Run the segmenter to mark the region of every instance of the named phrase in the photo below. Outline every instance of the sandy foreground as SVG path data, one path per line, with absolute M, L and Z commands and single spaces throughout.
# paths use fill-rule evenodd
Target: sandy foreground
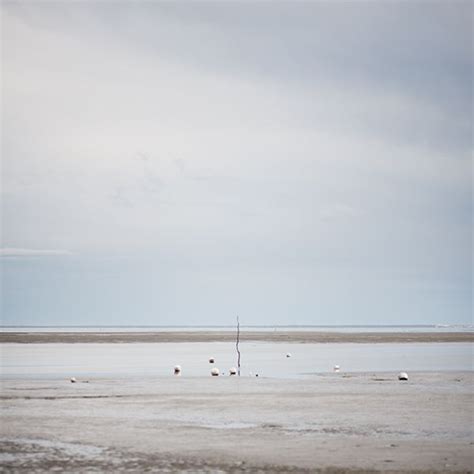
M 235 342 L 236 335 L 235 331 L 192 331 L 162 332 L 100 332 L 0 332 L 0 343 L 139 343 L 186 342 Z M 269 342 L 314 343 L 378 343 L 465 342 L 474 342 L 474 332 L 448 332 L 442 333 L 422 332 L 418 333 L 396 332 L 385 333 L 381 332 L 354 333 L 310 331 L 284 331 L 280 330 L 275 332 L 265 331 L 241 331 L 240 338 L 242 342 L 256 341 Z
M 295 380 L 248 377 L 176 377 L 79 380 L 75 383 L 54 379 L 29 380 L 25 379 L 3 380 L 1 389 L 0 470 L 4 472 L 86 471 L 223 472 L 239 473 L 244 472 L 472 472 L 474 442 L 472 428 L 473 372 L 411 373 L 409 382 L 400 382 L 394 373 L 323 374 Z

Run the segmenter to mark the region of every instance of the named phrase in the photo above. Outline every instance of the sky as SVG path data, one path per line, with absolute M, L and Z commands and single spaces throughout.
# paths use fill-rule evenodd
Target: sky
M 472 324 L 472 21 L 473 7 L 471 1 L 417 2 L 259 2 L 11 1 L 2 1 L 1 186 L 1 325 L 233 325 L 237 314 L 245 325 L 308 324 Z

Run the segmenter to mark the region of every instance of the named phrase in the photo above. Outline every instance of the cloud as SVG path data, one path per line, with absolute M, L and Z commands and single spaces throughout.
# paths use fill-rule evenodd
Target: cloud
M 143 192 L 147 195 L 152 195 L 158 193 L 162 190 L 164 186 L 164 182 L 153 169 L 149 168 L 144 168 L 143 176 L 140 181 L 140 185 Z
M 0 248 L 0 257 L 32 257 L 55 256 L 68 256 L 73 254 L 70 251 L 61 249 L 36 249 L 14 248 Z
M 325 293 L 340 295 L 340 282 L 361 268 L 382 268 L 391 280 L 390 268 L 423 275 L 417 283 L 442 281 L 446 288 L 471 288 L 472 186 L 471 178 L 472 98 L 471 6 L 469 2 L 394 4 L 320 2 L 292 4 L 238 3 L 220 5 L 216 3 L 80 2 L 9 2 L 4 9 L 2 133 L 2 241 L 22 249 L 3 249 L 1 256 L 66 255 L 64 250 L 26 250 L 31 249 L 74 249 L 79 255 L 128 254 L 170 261 L 168 270 L 156 264 L 156 277 L 174 283 L 189 262 L 201 271 L 200 280 L 228 282 L 233 295 L 245 293 L 250 276 L 257 268 L 271 291 L 266 295 L 259 281 L 252 285 L 262 296 L 261 314 L 272 314 L 268 301 L 285 301 L 294 283 L 296 293 L 307 285 L 307 301 L 297 305 L 311 313 L 331 313 L 331 306 L 316 308 L 313 272 L 320 271 L 321 282 L 334 275 Z M 409 289 L 399 300 L 406 303 L 406 315 L 425 310 L 428 319 L 436 298 L 420 297 L 420 305 L 412 303 Z M 368 302 L 372 297 L 372 275 L 357 277 L 367 284 Z M 208 268 L 225 266 L 226 278 L 215 277 Z M 291 277 L 287 288 L 278 284 L 279 272 Z M 57 259 L 36 259 L 35 264 L 54 265 Z M 344 274 L 337 271 L 337 262 L 349 262 Z M 453 293 L 444 306 L 459 301 Z M 142 278 L 140 269 L 129 281 Z
M 185 161 L 181 158 L 174 158 L 173 161 L 174 164 L 178 170 L 181 175 L 185 175 L 186 170 Z
M 332 221 L 336 219 L 347 219 L 357 217 L 359 214 L 355 208 L 347 205 L 341 204 L 337 204 L 328 206 L 323 209 L 320 214 L 322 221 Z
M 111 195 L 111 199 L 113 203 L 119 206 L 126 207 L 133 207 L 134 205 L 133 201 L 128 197 L 128 194 L 126 189 L 122 186 L 118 186 Z

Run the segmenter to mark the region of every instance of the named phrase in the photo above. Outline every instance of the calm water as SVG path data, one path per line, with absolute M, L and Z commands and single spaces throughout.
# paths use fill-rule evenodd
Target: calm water
M 182 376 L 208 376 L 213 366 L 207 362 L 210 357 L 216 358 L 216 367 L 227 374 L 229 368 L 236 365 L 235 345 L 231 343 L 211 342 L 212 343 L 104 344 L 0 344 L 0 378 L 15 377 L 123 377 L 160 376 L 172 374 L 174 365 L 182 365 Z M 269 377 L 306 377 L 317 373 L 332 372 L 334 365 L 340 365 L 340 372 L 415 371 L 473 370 L 473 344 L 467 343 L 350 344 L 314 344 L 250 342 L 241 344 L 242 362 L 242 375 L 248 376 L 250 372 Z M 285 357 L 289 351 L 291 358 Z
M 272 332 L 305 331 L 344 332 L 436 332 L 444 333 L 447 332 L 474 332 L 474 325 L 404 325 L 386 326 L 368 325 L 370 326 L 328 325 L 296 326 L 249 326 L 241 325 L 242 331 L 249 330 Z M 0 332 L 152 332 L 199 331 L 218 331 L 235 330 L 235 326 L 0 326 Z

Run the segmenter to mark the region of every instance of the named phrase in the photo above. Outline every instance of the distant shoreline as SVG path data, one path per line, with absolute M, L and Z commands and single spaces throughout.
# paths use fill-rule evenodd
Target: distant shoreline
M 240 327 L 246 329 L 251 329 L 296 328 L 312 328 L 316 329 L 333 328 L 424 328 L 473 327 L 473 325 L 459 323 L 457 324 L 413 324 L 409 325 L 405 324 L 385 324 L 381 325 L 373 324 L 345 324 L 329 325 L 299 324 L 271 324 L 253 325 L 241 324 Z M 232 329 L 236 327 L 235 325 L 209 325 L 205 324 L 199 325 L 139 325 L 125 325 L 121 324 L 103 325 L 71 325 L 65 324 L 47 325 L 21 325 L 7 324 L 5 325 L 0 325 L 0 330 L 3 328 L 39 328 L 63 328 L 67 329 L 71 328 L 99 328 L 103 329 L 124 328 L 156 328 L 157 330 L 165 328 L 190 329 L 208 329 L 215 328 L 224 330 L 228 329 Z
M 54 343 L 162 343 L 217 342 L 234 342 L 236 336 L 235 331 L 194 331 L 130 332 L 0 332 L 0 343 L 19 343 L 23 344 Z M 474 332 L 453 332 L 443 333 L 421 332 L 362 332 L 356 333 L 309 331 L 281 331 L 276 332 L 260 331 L 241 331 L 240 338 L 242 342 L 258 341 L 263 342 L 308 343 L 423 343 L 474 342 Z

